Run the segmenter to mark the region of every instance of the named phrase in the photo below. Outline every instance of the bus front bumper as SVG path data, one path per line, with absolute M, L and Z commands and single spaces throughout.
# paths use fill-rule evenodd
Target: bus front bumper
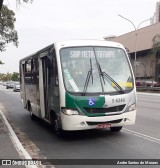
M 61 113 L 61 117 L 62 129 L 67 131 L 76 130 L 84 130 L 91 129 L 102 128 L 98 126 L 100 125 L 104 125 L 105 124 L 111 127 L 123 126 L 127 125 L 131 125 L 135 124 L 136 114 L 136 110 L 130 112 L 126 112 L 118 115 L 104 116 L 94 117 L 90 117 L 79 115 L 67 115 L 63 113 Z

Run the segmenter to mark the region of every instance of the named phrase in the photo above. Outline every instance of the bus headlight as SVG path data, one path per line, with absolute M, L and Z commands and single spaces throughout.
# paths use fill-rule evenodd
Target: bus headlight
M 77 110 L 71 109 L 62 108 L 61 110 L 64 114 L 69 115 L 79 115 L 79 112 Z
M 128 107 L 129 111 L 133 111 L 136 110 L 136 104 L 133 104 Z

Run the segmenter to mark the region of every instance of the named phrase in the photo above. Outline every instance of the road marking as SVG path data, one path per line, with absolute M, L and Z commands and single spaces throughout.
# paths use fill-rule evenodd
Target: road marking
M 125 131 L 131 133 L 133 133 L 131 134 L 142 138 L 156 143 L 159 144 L 160 144 L 160 139 L 155 138 L 141 133 L 134 131 L 124 128 L 123 131 Z

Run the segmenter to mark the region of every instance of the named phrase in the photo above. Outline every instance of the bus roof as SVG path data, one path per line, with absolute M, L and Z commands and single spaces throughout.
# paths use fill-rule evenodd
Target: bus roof
M 21 59 L 20 62 L 24 60 L 26 60 L 30 58 L 30 57 L 34 57 L 36 55 L 44 52 L 48 50 L 53 48 L 54 46 L 54 44 L 52 44 L 48 46 L 43 48 L 40 50 L 36 52 Z
M 67 47 L 76 46 L 104 46 L 115 47 L 124 48 L 124 46 L 119 43 L 110 41 L 102 40 L 70 40 L 68 41 L 56 42 L 54 45 L 59 48 Z
M 101 46 L 116 47 L 123 48 L 124 50 L 124 46 L 121 44 L 116 42 L 103 40 L 70 40 L 66 41 L 56 42 L 36 52 L 26 57 L 25 57 L 19 61 L 21 61 L 26 60 L 33 56 L 33 57 L 38 54 L 42 53 L 53 48 L 54 47 L 59 49 L 65 47 L 83 46 Z

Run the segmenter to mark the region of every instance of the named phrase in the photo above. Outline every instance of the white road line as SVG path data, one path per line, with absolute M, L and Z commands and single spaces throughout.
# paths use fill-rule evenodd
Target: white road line
M 142 138 L 156 143 L 159 144 L 160 144 L 160 139 L 155 138 L 141 133 L 134 131 L 124 128 L 123 127 L 123 131 L 125 131 L 131 133 L 133 133 L 131 134 Z

